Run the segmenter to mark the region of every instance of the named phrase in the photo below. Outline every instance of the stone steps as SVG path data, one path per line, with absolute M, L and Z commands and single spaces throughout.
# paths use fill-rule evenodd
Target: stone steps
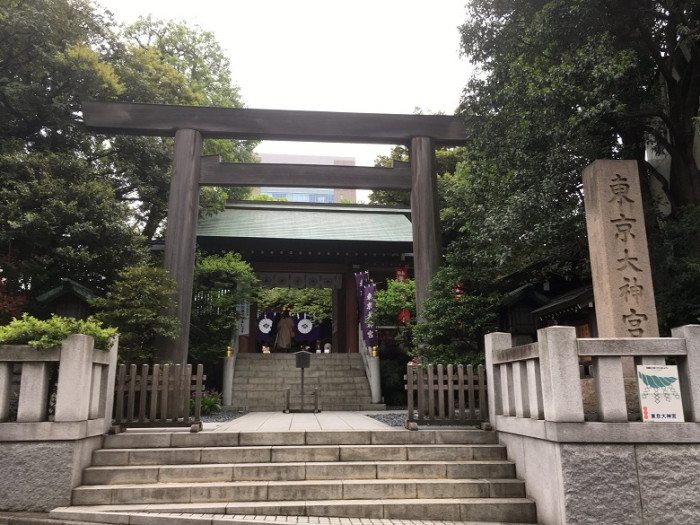
M 327 445 L 305 446 L 240 446 L 224 447 L 216 446 L 206 447 L 150 448 L 126 449 L 114 448 L 97 450 L 93 455 L 92 467 L 87 467 L 86 474 L 96 467 L 123 466 L 142 466 L 168 464 L 278 463 L 307 462 L 366 462 L 371 461 L 382 462 L 441 461 L 505 460 L 505 449 L 499 444 L 482 444 L 460 445 Z
M 251 525 L 268 522 L 264 516 L 278 524 L 290 523 L 296 525 L 300 523 L 295 517 L 309 518 L 302 523 L 314 524 L 321 523 L 320 519 L 331 517 L 330 525 L 336 525 L 349 518 L 380 520 L 400 520 L 419 525 L 426 525 L 433 521 L 437 521 L 436 525 L 446 525 L 445 521 L 458 522 L 462 525 L 480 525 L 496 522 L 500 525 L 509 525 L 519 523 L 537 523 L 534 503 L 526 498 L 481 498 L 441 499 L 423 499 L 419 509 L 415 505 L 415 500 L 407 499 L 385 500 L 300 501 L 296 502 L 262 502 L 151 504 L 146 509 L 141 505 L 114 505 L 95 507 L 68 507 L 51 511 L 51 518 L 82 519 L 91 518 L 102 523 L 174 524 L 197 523 L 200 516 L 204 523 L 211 523 L 218 515 L 226 523 L 245 523 Z M 399 525 L 394 521 L 385 521 L 386 525 Z M 231 519 L 239 515 L 239 520 Z
M 418 479 L 507 478 L 515 475 L 513 463 L 495 460 L 485 461 L 471 460 L 462 462 L 452 462 L 448 465 L 443 462 L 345 462 L 273 463 L 226 463 L 191 465 L 182 463 L 173 465 L 153 467 L 142 466 L 108 467 L 89 467 L 85 472 L 83 483 L 90 485 L 95 484 L 107 485 L 128 483 L 132 484 L 173 483 L 197 481 L 273 481 L 288 480 L 292 481 Z
M 197 512 L 265 516 L 304 516 L 358 518 L 536 523 L 535 503 L 526 498 L 524 483 L 516 478 L 515 465 L 507 459 L 506 448 L 498 443 L 496 433 L 478 430 L 429 430 L 414 432 L 402 430 L 359 431 L 277 432 L 125 433 L 105 437 L 105 448 L 94 451 L 92 465 L 83 471 L 83 484 L 73 490 L 73 507 L 57 513 L 95 509 L 112 512 Z
M 233 382 L 232 408 L 249 411 L 277 411 L 285 409 L 285 394 L 287 390 L 298 395 L 301 383 L 301 371 L 295 367 L 296 359 L 294 354 L 239 354 L 236 359 Z M 361 356 L 357 354 L 311 354 L 310 367 L 304 370 L 305 391 L 319 390 L 319 406 L 321 410 L 352 411 L 381 410 L 386 407 L 382 404 L 373 404 L 369 386 Z M 298 407 L 298 399 L 292 398 L 293 407 Z
M 522 482 L 510 479 L 452 480 L 429 479 L 409 480 L 332 480 L 278 481 L 274 483 L 255 481 L 224 482 L 220 481 L 160 482 L 151 486 L 140 484 L 117 484 L 106 486 L 84 486 L 74 489 L 72 505 L 105 505 L 134 503 L 147 504 L 167 502 L 179 503 L 262 502 L 369 500 L 411 499 L 414 504 L 416 499 L 523 498 L 525 494 Z

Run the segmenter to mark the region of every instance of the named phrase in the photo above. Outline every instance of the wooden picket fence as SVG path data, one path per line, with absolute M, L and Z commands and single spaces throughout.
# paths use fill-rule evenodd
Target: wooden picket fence
M 136 364 L 128 365 L 122 364 L 118 366 L 115 384 L 115 396 L 113 425 L 121 430 L 128 427 L 140 428 L 145 427 L 176 427 L 189 426 L 192 432 L 201 431 L 201 401 L 206 377 L 203 373 L 203 365 L 198 364 L 194 376 L 192 372 L 192 365 L 153 365 L 151 374 L 149 365 L 141 365 L 140 374 Z M 190 397 L 194 398 L 194 410 L 190 410 Z
M 407 394 L 408 422 L 415 422 L 419 424 L 460 425 L 477 425 L 488 419 L 485 367 L 479 364 L 475 371 L 472 365 L 454 365 L 427 367 L 408 364 L 405 378 Z

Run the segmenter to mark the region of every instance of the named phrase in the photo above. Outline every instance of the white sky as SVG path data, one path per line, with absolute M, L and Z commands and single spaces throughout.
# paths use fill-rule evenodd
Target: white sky
M 251 108 L 412 114 L 417 106 L 426 113 L 437 112 L 454 113 L 469 75 L 469 64 L 459 57 L 459 27 L 465 20 L 464 0 L 358 0 L 341 2 L 328 0 L 97 0 L 99 4 L 109 9 L 119 22 L 133 22 L 141 15 L 151 14 L 156 18 L 182 20 L 214 33 L 230 59 L 233 79 L 240 88 L 244 104 Z M 372 165 L 377 154 L 388 154 L 390 146 L 378 145 L 286 143 L 266 141 L 258 147 L 257 152 L 355 156 L 358 165 Z

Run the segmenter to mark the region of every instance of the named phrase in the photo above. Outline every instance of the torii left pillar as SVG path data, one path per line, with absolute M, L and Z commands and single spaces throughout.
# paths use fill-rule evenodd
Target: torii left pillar
M 178 129 L 175 134 L 173 171 L 170 185 L 168 209 L 169 209 L 166 234 L 164 266 L 178 286 L 175 299 L 177 303 L 173 312 L 177 317 L 181 328 L 177 338 L 161 338 L 157 341 L 155 358 L 157 362 L 168 362 L 184 365 L 187 361 L 196 243 L 196 236 L 199 200 L 199 180 L 202 149 L 202 136 L 199 131 L 190 129 Z
M 438 270 L 441 264 L 441 236 L 439 220 L 438 197 L 434 143 L 429 137 L 412 137 L 410 148 L 411 170 L 411 210 L 413 235 L 414 269 L 416 297 L 416 309 L 418 320 L 423 319 L 422 312 L 423 303 L 429 295 L 429 285 L 432 278 Z

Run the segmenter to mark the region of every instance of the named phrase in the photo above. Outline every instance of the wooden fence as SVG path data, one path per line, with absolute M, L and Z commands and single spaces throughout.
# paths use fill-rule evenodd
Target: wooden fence
M 136 364 L 127 365 L 121 364 L 117 370 L 113 424 L 121 429 L 128 427 L 159 427 L 190 426 L 191 431 L 195 432 L 201 430 L 201 401 L 206 377 L 203 373 L 203 365 L 197 365 L 196 374 L 192 375 L 192 365 L 180 366 L 182 365 L 153 365 L 151 374 L 149 374 L 149 365 L 142 365 L 140 373 Z M 194 399 L 193 410 L 190 409 L 190 398 Z
M 488 419 L 488 415 L 485 370 L 484 365 L 478 365 L 476 373 L 472 365 L 452 365 L 432 367 L 425 367 L 408 364 L 407 368 L 406 381 L 408 416 L 408 422 L 415 422 L 419 424 L 442 424 L 476 425 Z

